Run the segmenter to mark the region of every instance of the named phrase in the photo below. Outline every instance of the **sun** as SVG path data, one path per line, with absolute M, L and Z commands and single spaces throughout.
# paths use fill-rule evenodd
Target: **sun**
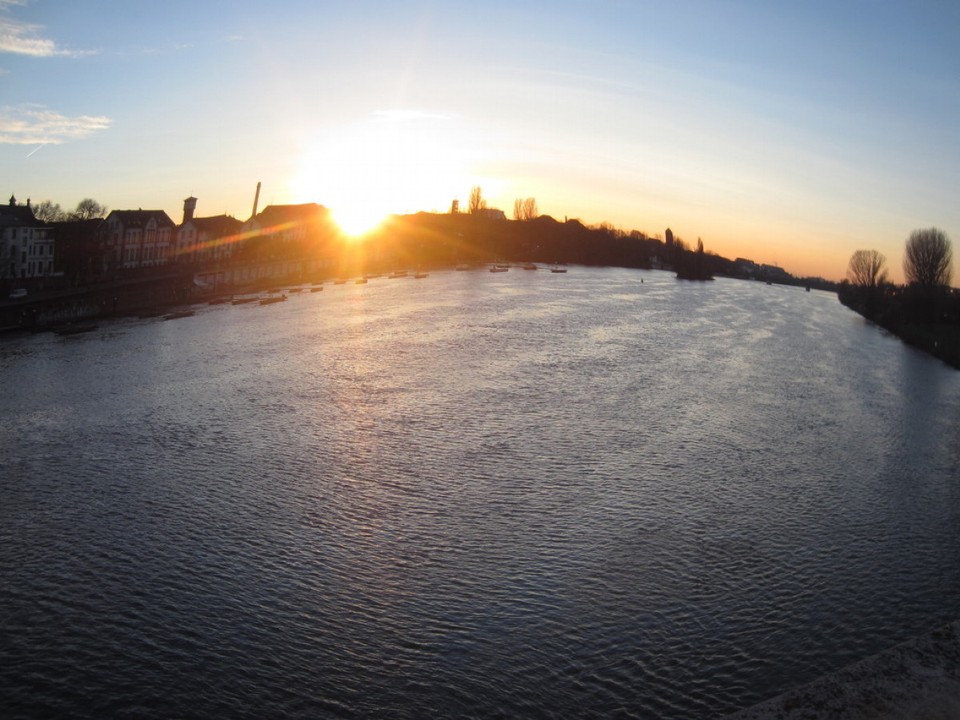
M 408 112 L 376 113 L 354 126 L 322 133 L 310 140 L 303 153 L 299 172 L 290 185 L 292 193 L 300 202 L 317 202 L 328 207 L 340 228 L 349 236 L 360 236 L 376 228 L 390 215 L 448 208 L 451 200 L 470 186 L 463 154 L 448 120 L 442 116 Z
M 332 211 L 333 219 L 342 232 L 350 239 L 359 239 L 373 231 L 385 221 L 386 215 L 361 204 L 350 206 L 340 202 Z

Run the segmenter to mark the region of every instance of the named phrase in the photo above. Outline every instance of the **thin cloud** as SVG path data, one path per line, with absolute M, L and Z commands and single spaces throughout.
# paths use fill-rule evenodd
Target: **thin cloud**
M 111 120 L 104 116 L 79 116 L 71 117 L 37 106 L 25 107 L 0 107 L 0 144 L 29 145 L 60 144 L 73 140 L 78 140 L 110 127 Z
M 79 57 L 94 54 L 94 51 L 77 51 L 59 47 L 54 40 L 43 37 L 39 34 L 43 27 L 38 25 L 16 21 L 0 15 L 0 53 L 7 53 L 25 55 L 36 57 Z M 21 0 L 0 0 L 0 13 L 6 12 L 10 7 L 25 5 Z

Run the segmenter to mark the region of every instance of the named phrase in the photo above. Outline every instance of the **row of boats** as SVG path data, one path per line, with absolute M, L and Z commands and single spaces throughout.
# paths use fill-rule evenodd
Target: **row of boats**
M 324 288 L 323 283 L 315 283 L 308 287 L 292 287 L 285 290 L 274 288 L 267 290 L 267 295 L 255 294 L 248 294 L 240 296 L 227 295 L 211 299 L 207 303 L 212 305 L 229 303 L 233 305 L 253 304 L 268 305 L 283 302 L 288 299 L 288 294 L 321 292 Z M 428 277 L 428 273 L 420 271 L 412 272 L 404 270 L 397 270 L 385 275 L 364 275 L 353 280 L 354 284 L 365 284 L 371 279 L 383 277 L 390 279 L 406 278 L 421 279 Z M 54 329 L 55 333 L 62 336 L 70 336 L 91 332 L 99 327 L 93 323 L 69 323 Z M 187 309 L 164 314 L 158 311 L 141 313 L 140 318 L 161 317 L 164 321 L 190 317 L 195 314 L 195 310 Z M 513 266 L 503 263 L 496 263 L 489 266 L 489 272 L 494 273 L 508 272 Z M 566 267 L 556 264 L 549 269 L 554 273 L 567 273 Z M 539 270 L 539 266 L 533 263 L 527 263 L 517 267 L 527 270 Z M 457 271 L 473 270 L 476 266 L 463 264 L 455 266 Z M 344 285 L 349 281 L 344 278 L 337 278 L 332 283 L 336 285 Z
M 489 272 L 494 273 L 508 272 L 512 265 L 497 263 L 489 267 Z M 567 273 L 566 267 L 556 264 L 549 269 L 553 273 Z M 524 270 L 529 270 L 534 271 L 540 268 L 534 263 L 526 263 L 520 266 Z M 458 270 L 469 270 L 470 266 L 462 265 L 455 268 Z
M 414 279 L 422 279 L 428 277 L 429 273 L 418 271 L 411 273 L 405 270 L 398 270 L 386 275 L 387 279 L 394 279 L 410 277 Z M 356 284 L 366 284 L 369 280 L 384 277 L 382 274 L 368 274 L 356 278 L 353 282 Z M 335 285 L 340 285 L 345 284 L 349 281 L 343 278 L 339 278 L 333 281 Z

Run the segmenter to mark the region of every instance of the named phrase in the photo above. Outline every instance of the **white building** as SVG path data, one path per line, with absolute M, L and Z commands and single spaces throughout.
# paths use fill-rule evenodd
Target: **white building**
M 24 205 L 18 205 L 15 198 L 11 196 L 8 206 L 0 206 L 0 278 L 13 279 L 39 278 L 52 276 L 54 272 L 54 239 L 52 229 L 35 218 L 29 201 Z

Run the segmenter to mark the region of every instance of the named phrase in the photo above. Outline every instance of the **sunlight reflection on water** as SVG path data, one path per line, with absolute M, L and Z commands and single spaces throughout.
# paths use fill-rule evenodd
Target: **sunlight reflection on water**
M 174 322 L 120 321 L 80 339 L 43 335 L 9 339 L 0 346 L 5 395 L 0 417 L 0 599 L 7 642 L 0 644 L 0 708 L 5 716 L 134 714 L 140 717 L 332 717 L 569 716 L 713 717 L 765 698 L 953 617 L 960 611 L 960 490 L 960 375 L 861 322 L 828 294 L 724 280 L 706 285 L 679 283 L 666 273 L 574 268 L 568 273 L 433 273 L 424 281 L 381 280 L 294 296 L 280 306 L 200 306 L 195 317 Z

